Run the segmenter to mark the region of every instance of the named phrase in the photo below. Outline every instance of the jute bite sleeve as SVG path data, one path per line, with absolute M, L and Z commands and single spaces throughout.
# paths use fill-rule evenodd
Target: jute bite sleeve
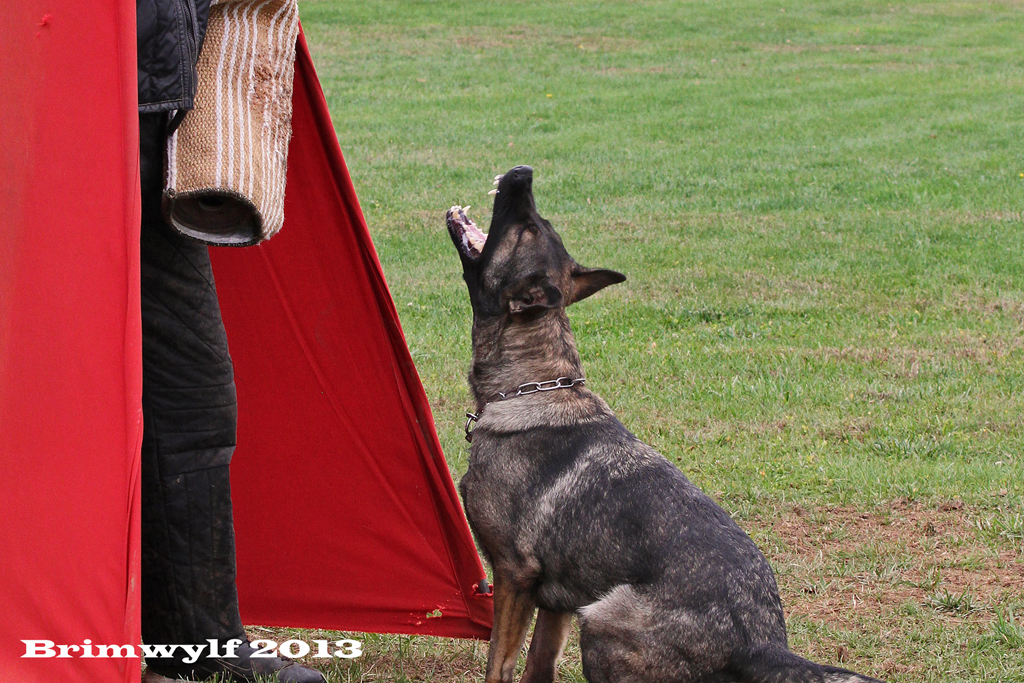
M 298 10 L 296 0 L 223 0 L 212 4 L 207 32 L 198 65 L 198 84 L 195 106 L 168 140 L 167 173 L 162 207 L 167 221 L 182 233 L 212 245 L 247 246 L 272 237 L 282 226 L 288 145 L 291 126 L 295 47 L 298 30 Z

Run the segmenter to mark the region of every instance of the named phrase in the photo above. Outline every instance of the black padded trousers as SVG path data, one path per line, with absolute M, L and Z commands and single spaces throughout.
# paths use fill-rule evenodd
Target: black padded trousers
M 239 614 L 235 578 L 235 550 L 228 466 L 235 446 L 237 413 L 233 370 L 206 246 L 178 234 L 162 219 L 161 204 L 166 115 L 160 114 L 140 115 L 140 148 L 142 192 L 141 283 L 143 350 L 142 540 L 142 641 L 151 644 L 202 644 L 212 637 L 223 643 L 230 638 L 246 639 Z M 161 659 L 149 665 L 160 672 L 175 662 Z M 205 673 L 201 659 L 195 673 Z

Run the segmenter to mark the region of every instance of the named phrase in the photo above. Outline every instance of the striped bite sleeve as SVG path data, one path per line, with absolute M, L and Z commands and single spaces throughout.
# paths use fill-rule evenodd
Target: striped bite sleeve
M 168 140 L 167 171 L 163 208 L 168 221 L 183 233 L 211 244 L 244 246 L 268 239 L 282 227 L 288 144 L 291 134 L 291 106 L 296 41 L 299 27 L 297 0 L 223 0 L 212 3 L 207 33 L 198 64 L 198 87 L 195 106 Z

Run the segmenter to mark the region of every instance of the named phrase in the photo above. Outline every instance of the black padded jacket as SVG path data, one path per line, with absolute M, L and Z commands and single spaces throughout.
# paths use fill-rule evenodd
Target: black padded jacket
M 137 33 L 139 108 L 140 113 L 152 113 L 176 110 L 182 113 L 193 108 L 197 80 L 196 67 L 207 25 L 210 0 L 137 0 Z

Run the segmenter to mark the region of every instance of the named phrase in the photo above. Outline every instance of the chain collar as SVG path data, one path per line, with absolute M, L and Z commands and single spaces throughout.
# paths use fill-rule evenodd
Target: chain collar
M 586 383 L 585 378 L 560 377 L 556 379 L 540 382 L 528 382 L 518 386 L 514 393 L 498 392 L 497 397 L 486 403 L 479 413 L 466 412 L 467 418 L 464 429 L 467 441 L 472 442 L 472 423 L 477 422 L 488 404 L 536 393 L 569 388 Z

